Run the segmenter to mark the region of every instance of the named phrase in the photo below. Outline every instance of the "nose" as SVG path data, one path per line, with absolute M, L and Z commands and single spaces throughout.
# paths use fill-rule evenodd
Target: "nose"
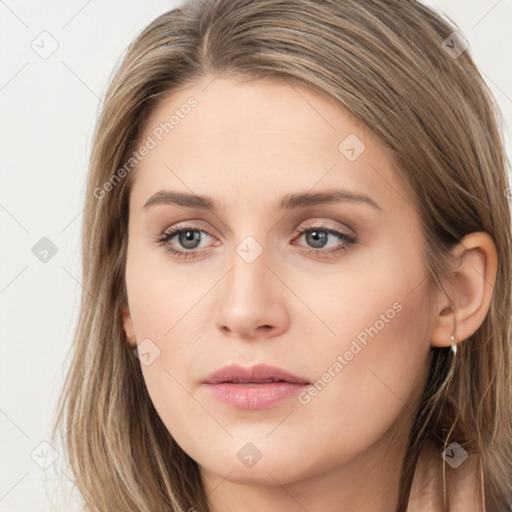
M 218 304 L 215 317 L 216 326 L 226 334 L 235 338 L 254 339 L 269 338 L 279 335 L 288 328 L 289 320 L 288 311 L 285 304 L 285 286 L 276 276 L 274 271 L 267 266 L 267 259 L 264 251 L 256 260 L 249 263 L 235 251 L 231 260 L 233 266 L 217 290 Z

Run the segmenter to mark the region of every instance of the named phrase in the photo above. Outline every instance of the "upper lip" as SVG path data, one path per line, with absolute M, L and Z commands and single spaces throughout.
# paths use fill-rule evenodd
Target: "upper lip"
M 236 365 L 232 365 L 224 366 L 207 377 L 204 382 L 208 384 L 216 384 L 228 382 L 268 382 L 283 381 L 291 383 L 304 384 L 310 384 L 306 379 L 294 375 L 278 367 L 265 364 L 259 364 L 254 366 L 246 368 Z

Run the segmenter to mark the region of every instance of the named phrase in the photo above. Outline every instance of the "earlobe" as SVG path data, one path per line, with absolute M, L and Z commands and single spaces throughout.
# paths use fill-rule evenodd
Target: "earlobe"
M 126 334 L 127 342 L 129 345 L 135 348 L 136 346 L 136 338 L 134 334 L 134 330 L 132 321 L 128 306 L 124 306 L 120 309 L 122 317 L 124 330 Z
M 471 336 L 482 324 L 489 309 L 497 274 L 497 254 L 494 242 L 488 233 L 482 232 L 475 232 L 465 236 L 453 250 L 456 266 L 451 273 L 446 282 L 447 297 L 440 289 L 438 293 L 438 312 L 432 335 L 432 346 L 445 347 L 452 345 L 451 335 L 459 342 Z

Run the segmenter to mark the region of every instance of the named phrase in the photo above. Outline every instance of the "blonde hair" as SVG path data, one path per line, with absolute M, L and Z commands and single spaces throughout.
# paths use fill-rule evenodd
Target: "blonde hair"
M 64 438 L 75 479 L 89 511 L 166 511 L 209 510 L 196 463 L 182 451 L 165 428 L 148 395 L 139 364 L 127 344 L 119 309 L 126 304 L 125 272 L 129 196 L 133 174 L 118 172 L 139 142 L 148 117 L 166 96 L 207 76 L 223 74 L 251 78 L 276 78 L 309 87 L 338 101 L 382 140 L 396 158 L 397 170 L 409 188 L 423 224 L 425 239 L 424 261 L 437 286 L 450 269 L 450 249 L 468 233 L 485 230 L 495 240 L 498 257 L 497 279 L 489 312 L 476 333 L 461 343 L 453 367 L 448 349 L 434 348 L 429 378 L 412 428 L 402 474 L 399 510 L 405 510 L 415 466 L 423 446 L 432 440 L 442 447 L 454 440 L 480 457 L 483 469 L 487 510 L 502 511 L 512 500 L 511 477 L 512 473 L 511 284 L 511 214 L 507 196 L 506 156 L 500 130 L 501 115 L 468 50 L 456 57 L 447 53 L 441 43 L 457 29 L 418 1 L 364 0 L 351 1 L 317 0 L 201 0 L 187 3 L 156 18 L 131 44 L 108 88 L 94 138 L 85 204 L 83 232 L 83 294 L 72 354 L 54 429 L 67 428 Z

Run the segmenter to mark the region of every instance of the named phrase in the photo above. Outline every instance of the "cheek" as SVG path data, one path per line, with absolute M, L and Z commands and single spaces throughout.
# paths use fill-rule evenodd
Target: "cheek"
M 317 378 L 309 392 L 300 397 L 309 415 L 316 418 L 314 427 L 327 432 L 335 426 L 343 436 L 328 436 L 319 442 L 327 452 L 331 449 L 340 453 L 350 451 L 354 454 L 371 444 L 388 430 L 402 413 L 412 411 L 425 384 L 430 354 L 430 333 L 432 328 L 429 307 L 430 290 L 423 265 L 417 253 L 403 256 L 404 260 L 385 255 L 359 271 L 337 274 L 330 283 L 325 282 L 324 291 L 329 300 L 324 299 L 318 311 L 324 321 L 335 334 L 324 337 L 312 351 Z M 407 260 L 407 265 L 400 263 Z
M 395 311 L 394 319 L 387 316 L 388 323 L 379 317 L 383 312 L 385 316 L 389 304 L 384 302 L 381 307 L 368 303 L 367 317 L 351 327 L 355 335 L 340 339 L 337 350 L 330 352 L 329 357 L 321 356 L 321 363 L 316 362 L 318 379 L 314 383 L 309 394 L 301 397 L 305 416 L 313 419 L 314 430 L 319 434 L 313 442 L 308 439 L 303 441 L 327 457 L 334 452 L 342 459 L 348 460 L 367 449 L 388 432 L 399 418 L 403 419 L 415 410 L 420 394 L 424 387 L 429 358 L 428 329 L 422 311 L 422 301 L 406 300 L 402 297 L 400 311 Z
M 202 300 L 208 292 L 215 287 L 218 277 L 207 271 L 200 274 L 189 265 L 174 263 L 163 247 L 153 252 L 138 250 L 136 246 L 128 260 L 126 277 L 131 316 L 139 336 L 154 339 L 156 343 L 166 344 L 176 338 L 176 333 L 183 330 L 183 326 L 191 327 L 195 324 L 190 320 L 202 306 Z
M 189 391 L 196 377 L 193 373 L 204 350 L 203 346 L 198 347 L 197 340 L 203 337 L 208 324 L 211 330 L 211 315 L 204 310 L 205 296 L 215 285 L 218 279 L 209 272 L 198 279 L 197 273 L 187 269 L 181 271 L 177 266 L 170 263 L 165 252 L 152 261 L 133 250 L 133 257 L 127 260 L 127 286 L 130 303 L 130 312 L 138 340 L 140 353 L 142 347 L 148 348 L 151 363 L 147 365 L 141 363 L 141 368 L 148 392 L 155 407 L 167 428 L 178 440 L 187 435 L 194 424 L 201 425 L 204 421 L 204 410 L 192 399 Z

